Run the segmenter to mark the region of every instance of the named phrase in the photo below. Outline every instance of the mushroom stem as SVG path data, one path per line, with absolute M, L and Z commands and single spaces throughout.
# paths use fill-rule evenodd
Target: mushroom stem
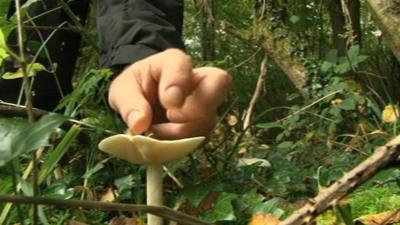
M 164 205 L 163 204 L 163 186 L 162 177 L 163 169 L 162 165 L 158 164 L 149 164 L 147 168 L 147 186 L 146 184 L 147 205 L 160 206 Z M 160 217 L 150 214 L 148 214 L 147 221 L 148 219 L 147 224 L 150 225 L 162 225 L 164 220 Z

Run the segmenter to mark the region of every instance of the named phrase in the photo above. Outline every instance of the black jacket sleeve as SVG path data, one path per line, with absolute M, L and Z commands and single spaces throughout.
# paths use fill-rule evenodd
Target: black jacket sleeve
M 110 67 L 117 69 L 151 55 L 169 48 L 179 48 L 184 50 L 184 45 L 182 39 L 183 7 L 183 0 L 97 0 L 97 23 L 101 48 L 101 66 Z

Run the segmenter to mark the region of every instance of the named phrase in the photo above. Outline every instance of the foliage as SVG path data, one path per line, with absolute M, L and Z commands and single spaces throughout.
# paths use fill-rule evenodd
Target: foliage
M 332 40 L 331 18 L 326 3 L 307 0 L 265 1 L 233 1 L 223 0 L 212 4 L 208 1 L 186 1 L 185 44 L 198 65 L 212 65 L 227 69 L 233 76 L 236 84 L 233 92 L 220 110 L 220 121 L 202 151 L 197 152 L 184 161 L 167 165 L 169 173 L 165 177 L 166 205 L 216 224 L 258 224 L 270 219 L 276 223 L 277 219 L 284 219 L 308 199 L 338 179 L 347 171 L 370 155 L 376 146 L 382 145 L 398 134 L 399 64 L 376 33 L 377 29 L 364 2 L 361 3 L 362 43 L 349 43 L 346 54 L 340 55 Z M 99 56 L 92 43 L 85 38 L 75 76 L 73 92 L 66 96 L 55 110 L 58 114 L 51 114 L 34 123 L 18 118 L 0 118 L 0 193 L 14 194 L 18 193 L 31 194 L 36 187 L 45 198 L 101 200 L 104 195 L 111 193 L 113 201 L 140 204 L 145 202 L 145 169 L 101 154 L 96 147 L 99 140 L 111 134 L 124 132 L 126 127 L 120 118 L 107 105 L 107 91 L 114 74 L 109 69 L 100 69 L 97 61 Z M 339 221 L 351 224 L 353 219 L 363 215 L 383 212 L 400 207 L 397 183 L 368 182 L 332 211 L 324 214 L 318 221 L 321 225 Z M 244 131 L 242 121 L 257 82 L 260 65 L 266 52 L 261 44 L 265 29 L 272 35 L 266 39 L 282 48 L 276 51 L 297 60 L 307 71 L 307 85 L 302 93 L 296 91 L 282 69 L 282 62 L 270 53 L 265 90 L 257 103 L 250 128 Z M 89 210 L 64 209 L 48 206 L 39 208 L 42 224 L 62 224 L 71 219 L 92 224 L 109 224 L 113 217 L 124 214 L 144 221 L 145 215 Z M 7 64 L 20 60 L 14 48 L 9 47 L 7 41 L 16 25 L 15 17 L 9 21 L 0 15 L 0 79 L 21 77 L 21 69 L 8 74 Z M 32 211 L 29 206 L 15 207 L 11 204 L 1 204 L 0 224 L 32 223 Z M 240 158 L 257 158 L 269 160 L 271 167 L 263 167 L 258 163 L 241 167 L 236 164 Z M 399 180 L 399 169 L 388 169 L 372 180 Z M 32 43 L 28 44 L 30 53 L 38 57 L 46 57 L 44 43 Z M 34 186 L 32 171 L 32 154 L 25 153 L 37 151 L 37 187 Z M 95 36 L 94 19 L 91 14 L 88 27 L 79 31 L 90 37 Z M 53 70 L 32 61 L 31 75 L 40 76 L 40 70 Z M 6 14 L 6 0 L 0 3 L 1 15 Z M 26 1 L 24 12 L 36 2 Z M 263 12 L 257 3 L 264 2 L 268 4 Z M 240 37 L 233 35 L 227 28 L 239 31 Z M 67 117 L 80 125 L 65 123 Z M 18 210 L 30 215 L 21 219 Z M 276 44 L 284 39 L 286 45 Z M 207 17 L 211 9 L 213 17 Z

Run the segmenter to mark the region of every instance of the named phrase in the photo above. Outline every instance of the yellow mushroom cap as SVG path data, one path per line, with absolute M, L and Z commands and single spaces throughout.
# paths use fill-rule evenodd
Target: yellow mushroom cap
M 134 136 L 126 134 L 119 134 L 104 139 L 98 144 L 99 149 L 116 157 L 127 161 L 134 164 L 162 164 L 182 158 L 193 151 L 204 141 L 205 137 L 196 137 L 177 140 L 159 140 L 140 135 L 136 135 Z

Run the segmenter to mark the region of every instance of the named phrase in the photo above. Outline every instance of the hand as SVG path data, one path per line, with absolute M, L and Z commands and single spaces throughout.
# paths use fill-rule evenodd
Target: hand
M 170 49 L 146 58 L 131 65 L 115 78 L 110 87 L 109 92 L 109 102 L 112 108 L 120 114 L 132 133 L 139 134 L 148 131 L 152 131 L 158 138 L 165 139 L 176 139 L 202 135 L 207 136 L 215 126 L 217 117 L 217 108 L 223 101 L 229 91 L 232 84 L 231 76 L 225 71 L 221 69 L 213 67 L 209 67 L 193 68 L 191 58 L 181 50 L 175 49 Z

